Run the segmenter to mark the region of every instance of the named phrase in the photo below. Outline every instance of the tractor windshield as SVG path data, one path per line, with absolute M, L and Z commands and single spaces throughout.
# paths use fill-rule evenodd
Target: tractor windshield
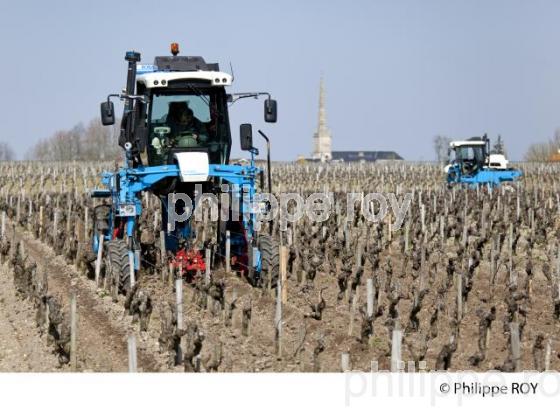
M 180 91 L 171 90 L 155 91 L 152 95 L 148 118 L 149 122 L 148 156 L 150 165 L 159 165 L 173 163 L 173 154 L 178 152 L 191 151 L 204 151 L 208 153 L 210 163 L 219 164 L 227 163 L 231 142 L 227 110 L 226 97 L 223 89 L 196 89 L 191 87 L 187 93 L 184 89 Z
M 455 152 L 456 156 L 456 160 L 460 162 L 467 161 L 475 162 L 481 164 L 484 162 L 484 153 L 483 146 L 477 145 L 472 146 L 463 146 L 457 147 Z
M 455 148 L 455 157 L 454 162 L 459 164 L 461 167 L 462 173 L 466 175 L 472 175 L 479 171 L 483 167 L 485 158 L 485 154 L 484 145 L 463 145 Z

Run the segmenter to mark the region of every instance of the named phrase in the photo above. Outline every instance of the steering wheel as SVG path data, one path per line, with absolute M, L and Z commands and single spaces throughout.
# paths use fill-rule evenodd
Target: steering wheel
M 177 135 L 173 142 L 173 147 L 184 148 L 191 148 L 199 146 L 199 136 L 191 132 L 184 132 Z

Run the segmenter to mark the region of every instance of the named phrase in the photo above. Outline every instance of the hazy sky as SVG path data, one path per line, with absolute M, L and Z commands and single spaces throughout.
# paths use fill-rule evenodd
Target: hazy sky
M 432 139 L 437 133 L 459 138 L 487 133 L 494 138 L 499 132 L 504 138 L 511 160 L 520 159 L 530 143 L 547 140 L 560 125 L 560 1 L 425 0 L 403 1 L 101 1 L 4 1 L 0 2 L 0 76 L 3 81 L 0 97 L 0 140 L 8 141 L 21 157 L 35 141 L 98 115 L 99 104 L 108 93 L 118 91 L 124 86 L 126 77 L 125 50 L 141 51 L 143 62 L 152 63 L 154 55 L 167 55 L 170 41 L 180 42 L 183 55 L 201 55 L 228 71 L 230 60 L 236 74 L 232 91 L 270 91 L 279 104 L 279 123 L 264 124 L 261 101 L 245 100 L 234 104 L 231 113 L 234 147 L 238 150 L 238 123 L 250 122 L 268 132 L 273 141 L 273 159 L 291 159 L 312 151 L 312 136 L 317 124 L 318 84 L 322 72 L 326 81 L 328 122 L 333 134 L 333 149 L 395 150 L 407 159 L 434 159 Z

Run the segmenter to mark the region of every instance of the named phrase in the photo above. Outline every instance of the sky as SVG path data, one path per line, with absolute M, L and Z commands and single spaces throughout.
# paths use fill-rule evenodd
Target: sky
M 408 160 L 434 160 L 433 137 L 438 134 L 460 139 L 487 133 L 493 139 L 502 134 L 510 160 L 521 160 L 529 144 L 548 140 L 560 124 L 560 1 L 479 0 L 295 1 L 81 1 L 24 1 L 0 1 L 0 78 L 4 81 L 0 93 L 0 141 L 8 142 L 21 158 L 37 141 L 99 115 L 99 104 L 108 94 L 123 89 L 126 79 L 125 51 L 140 51 L 143 63 L 151 63 L 155 55 L 168 55 L 170 42 L 179 42 L 182 55 L 201 55 L 209 62 L 219 62 L 222 70 L 229 71 L 230 61 L 236 77 L 231 92 L 269 91 L 278 102 L 278 124 L 264 123 L 262 101 L 242 100 L 232 106 L 230 114 L 235 153 L 239 152 L 239 124 L 247 122 L 271 136 L 273 160 L 289 160 L 312 153 L 312 135 L 317 127 L 319 80 L 324 75 L 328 123 L 333 136 L 333 150 L 394 150 Z M 256 145 L 265 148 L 255 133 Z

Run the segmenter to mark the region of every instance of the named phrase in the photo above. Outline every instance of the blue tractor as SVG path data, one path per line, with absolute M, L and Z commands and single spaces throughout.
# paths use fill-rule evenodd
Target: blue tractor
M 517 180 L 522 174 L 519 170 L 509 167 L 509 163 L 503 154 L 494 154 L 490 153 L 489 140 L 486 134 L 482 137 L 475 137 L 462 141 L 452 141 L 449 145 L 449 154 L 451 161 L 445 168 L 448 186 L 463 184 L 473 187 L 479 185 L 485 185 L 495 187 L 500 185 L 504 182 L 513 181 Z
M 266 93 L 227 94 L 226 87 L 232 85 L 233 75 L 220 71 L 217 63 L 206 63 L 202 57 L 179 56 L 178 43 L 172 43 L 170 56 L 157 56 L 153 65 L 140 65 L 140 53 L 129 51 L 125 56 L 128 66 L 126 89 L 120 94 L 110 94 L 101 105 L 101 118 L 104 126 L 116 123 L 112 98 L 119 98 L 125 102 L 118 143 L 124 150 L 124 165 L 114 172 L 103 172 L 102 177 L 103 188 L 92 191 L 92 197 L 106 199 L 95 209 L 92 248 L 97 255 L 101 246 L 106 275 L 111 275 L 120 292 L 126 294 L 130 286 L 130 275 L 141 269 L 139 220 L 142 210 L 142 192 L 150 192 L 160 198 L 164 241 L 167 255 L 162 264 L 172 263 L 184 274 L 203 271 L 210 262 L 206 260 L 200 249 L 193 249 L 194 232 L 192 222 L 198 198 L 203 194 L 213 194 L 219 202 L 227 195 L 226 218 L 223 217 L 224 204 L 220 203 L 220 216 L 214 240 L 214 263 L 225 262 L 226 239 L 230 245 L 229 254 L 232 269 L 242 273 L 254 285 L 276 282 L 278 274 L 278 245 L 269 234 L 258 232 L 257 209 L 254 205 L 258 182 L 264 189 L 264 173 L 255 164 L 255 156 L 259 154 L 252 141 L 252 128 L 249 123 L 240 126 L 241 149 L 250 153 L 250 160 L 240 164 L 230 164 L 231 138 L 228 111 L 228 105 L 241 98 L 267 96 L 264 105 L 265 122 L 274 123 L 277 118 L 277 103 Z M 270 145 L 265 133 L 258 131 L 267 140 L 268 162 L 268 189 L 270 192 Z

